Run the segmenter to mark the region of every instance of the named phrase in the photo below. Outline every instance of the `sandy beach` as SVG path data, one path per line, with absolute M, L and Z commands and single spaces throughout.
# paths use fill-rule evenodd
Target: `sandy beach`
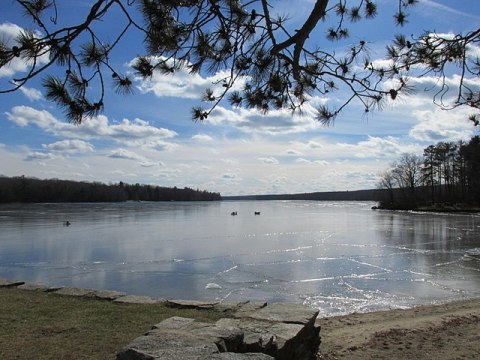
M 424 306 L 403 310 L 394 310 L 361 314 L 357 314 L 319 319 L 318 323 L 322 326 L 321 333 L 322 340 L 318 359 L 328 360 L 337 359 L 450 359 L 480 359 L 480 299 L 474 299 L 429 306 Z

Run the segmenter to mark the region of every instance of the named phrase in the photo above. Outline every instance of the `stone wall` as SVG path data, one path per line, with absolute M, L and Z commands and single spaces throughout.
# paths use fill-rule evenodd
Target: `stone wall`
M 314 324 L 319 311 L 298 304 L 276 303 L 271 305 L 258 307 L 258 304 L 245 303 L 232 305 L 232 317 L 222 318 L 214 324 L 199 322 L 189 318 L 173 317 L 165 320 L 154 326 L 151 331 L 135 339 L 121 351 L 117 354 L 117 360 L 139 360 L 168 359 L 198 360 L 215 359 L 255 359 L 304 360 L 315 359 L 320 344 L 319 327 Z M 192 302 L 172 301 L 173 306 L 193 306 Z M 198 303 L 199 308 L 205 308 L 206 303 Z
M 27 284 L 21 281 L 10 281 L 0 277 L 0 287 L 16 287 L 20 289 L 51 292 L 59 295 L 70 296 L 88 297 L 117 302 L 139 304 L 164 302 L 168 307 L 206 309 L 225 313 L 226 317 L 213 324 L 200 322 L 189 318 L 171 317 L 153 326 L 149 332 L 135 339 L 117 354 L 117 360 L 152 360 L 156 359 L 207 360 L 211 359 L 236 360 L 248 359 L 253 360 L 277 359 L 282 360 L 305 360 L 316 359 L 320 342 L 320 327 L 314 324 L 319 311 L 299 304 L 277 303 L 269 305 L 265 302 L 241 302 L 233 304 L 227 304 L 220 302 L 207 302 L 187 300 L 167 300 L 141 296 L 128 295 L 121 292 L 65 287 L 51 287 L 34 284 Z

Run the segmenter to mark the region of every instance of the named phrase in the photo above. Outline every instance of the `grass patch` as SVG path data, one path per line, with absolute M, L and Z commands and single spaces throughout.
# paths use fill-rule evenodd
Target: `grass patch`
M 162 304 L 124 304 L 85 298 L 80 298 L 36 291 L 29 291 L 12 288 L 1 288 L 0 293 L 0 359 L 114 359 L 118 351 L 132 340 L 150 330 L 151 326 L 171 316 L 189 317 L 208 322 L 214 322 L 223 316 L 219 313 L 205 310 L 172 309 Z

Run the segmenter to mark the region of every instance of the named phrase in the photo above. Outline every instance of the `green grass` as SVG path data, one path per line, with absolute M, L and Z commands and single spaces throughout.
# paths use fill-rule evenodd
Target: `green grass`
M 223 316 L 218 312 L 203 310 L 182 310 L 169 308 L 163 304 L 122 304 L 99 300 L 58 295 L 36 291 L 29 291 L 3 287 L 0 291 L 0 359 L 114 359 L 117 352 L 135 338 L 150 330 L 153 325 L 171 316 L 179 316 L 195 318 L 202 321 L 212 322 Z

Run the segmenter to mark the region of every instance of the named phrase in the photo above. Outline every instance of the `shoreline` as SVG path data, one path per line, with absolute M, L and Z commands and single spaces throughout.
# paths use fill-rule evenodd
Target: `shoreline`
M 321 338 L 320 350 L 317 359 L 322 360 L 347 359 L 402 359 L 406 358 L 427 359 L 434 357 L 438 360 L 460 358 L 475 359 L 480 351 L 480 298 L 470 298 L 462 300 L 453 300 L 438 304 L 422 305 L 406 309 L 395 309 L 317 318 L 316 324 L 321 326 L 320 334 Z M 31 285 L 21 286 L 22 282 L 9 282 L 1 278 L 0 288 L 14 288 L 21 289 L 35 297 L 43 293 L 53 293 L 58 290 L 48 290 L 53 288 Z M 62 294 L 72 298 L 103 299 L 92 295 L 95 290 L 87 289 L 63 288 Z M 214 306 L 205 306 L 206 302 L 185 301 L 183 305 L 196 310 L 215 310 Z M 150 301 L 142 302 L 133 301 L 141 307 L 151 305 Z M 124 297 L 134 299 L 133 295 L 123 295 Z
M 79 297 L 94 298 L 100 300 L 137 304 L 165 303 L 178 308 L 197 308 L 202 310 L 207 309 L 217 310 L 222 312 L 231 307 L 235 307 L 239 304 L 251 302 L 260 303 L 297 303 L 311 308 L 315 308 L 319 310 L 318 319 L 331 318 L 340 318 L 346 316 L 383 312 L 409 310 L 420 307 L 439 306 L 450 303 L 480 299 L 480 295 L 477 297 L 467 297 L 438 300 L 432 300 L 432 302 L 420 302 L 399 306 L 374 307 L 374 310 L 366 309 L 354 310 L 334 313 L 330 312 L 322 312 L 322 309 L 306 304 L 301 301 L 269 301 L 265 299 L 258 299 L 254 300 L 246 299 L 238 299 L 234 300 L 222 299 L 192 299 L 174 298 L 132 294 L 123 291 L 115 290 L 77 287 L 66 285 L 50 285 L 42 283 L 36 283 L 20 280 L 14 280 L 6 279 L 0 273 L 0 288 L 16 287 L 21 290 L 36 291 Z
M 0 289 L 5 288 L 16 288 L 27 291 L 36 291 L 50 293 L 67 296 L 93 298 L 99 300 L 106 300 L 118 302 L 139 304 L 166 303 L 179 308 L 183 306 L 190 308 L 209 309 L 216 307 L 222 311 L 229 307 L 244 303 L 252 302 L 252 300 L 246 299 L 227 301 L 219 299 L 187 299 L 155 297 L 144 295 L 131 294 L 121 291 L 105 289 L 85 288 L 61 285 L 57 286 L 40 283 L 36 283 L 20 280 L 12 280 L 4 278 L 0 273 Z M 319 312 L 317 320 L 332 318 L 341 318 L 347 316 L 359 315 L 400 311 L 408 311 L 419 308 L 424 308 L 440 306 L 444 306 L 452 303 L 474 301 L 478 300 L 480 304 L 480 296 L 476 297 L 471 297 L 455 298 L 425 303 L 419 303 L 397 307 L 380 308 L 373 310 L 347 312 L 334 314 L 328 313 L 324 313 L 318 308 Z M 267 303 L 267 300 L 254 300 L 255 303 Z M 275 301 L 282 303 L 300 303 L 302 302 L 282 301 Z M 301 303 L 307 307 L 312 306 Z
M 397 207 L 393 207 L 383 206 L 377 205 L 372 207 L 372 210 L 398 211 L 422 212 L 433 213 L 441 213 L 464 214 L 476 214 L 480 213 L 480 208 L 473 206 L 467 206 L 462 204 L 458 205 L 447 205 L 437 204 L 439 205 L 421 206 L 413 208 Z
M 326 360 L 341 359 L 431 359 L 441 360 L 465 358 L 475 360 L 480 352 L 480 297 L 437 304 L 417 306 L 409 309 L 399 309 L 330 317 L 316 320 L 321 327 L 322 340 L 318 359 Z

